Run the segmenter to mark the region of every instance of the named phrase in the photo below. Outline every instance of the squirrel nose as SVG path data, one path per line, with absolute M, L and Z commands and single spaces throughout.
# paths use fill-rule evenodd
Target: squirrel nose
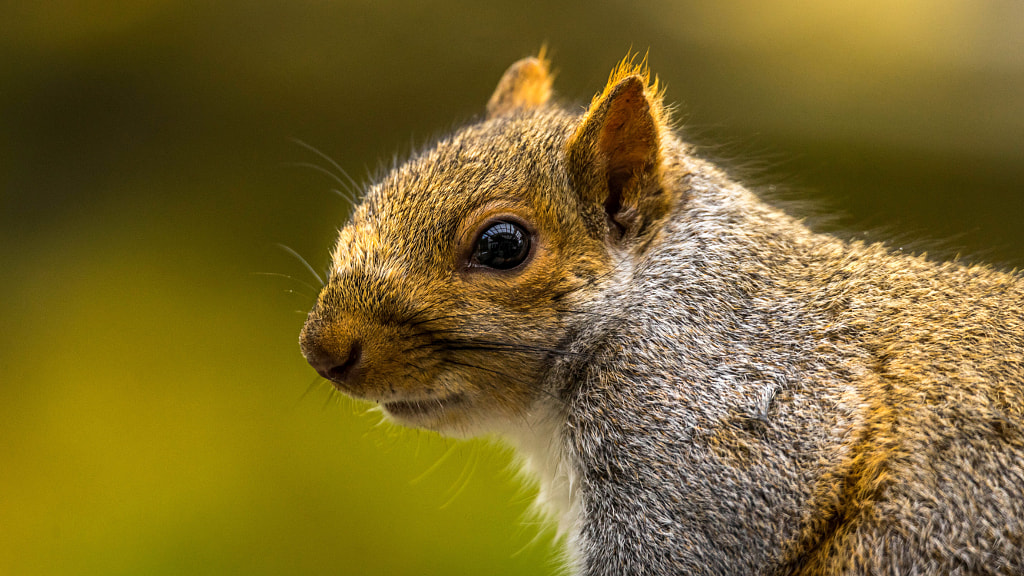
M 304 354 L 309 364 L 324 378 L 340 385 L 350 384 L 356 378 L 362 355 L 362 344 L 357 340 L 353 340 L 348 347 L 341 346 L 331 349 L 319 343 L 304 348 Z

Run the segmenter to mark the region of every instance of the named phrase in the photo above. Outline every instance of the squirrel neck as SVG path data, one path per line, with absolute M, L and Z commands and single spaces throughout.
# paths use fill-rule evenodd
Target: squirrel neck
M 679 188 L 669 191 L 679 200 L 657 233 L 639 250 L 624 250 L 596 297 L 580 303 L 571 339 L 573 355 L 556 364 L 549 375 L 548 390 L 530 427 L 510 435 L 523 454 L 526 466 L 540 478 L 542 504 L 553 508 L 561 530 L 569 530 L 572 555 L 585 556 L 590 548 L 613 545 L 602 541 L 601 515 L 611 507 L 626 515 L 615 522 L 653 522 L 650 511 L 665 510 L 665 521 L 692 525 L 673 534 L 700 534 L 717 521 L 751 518 L 741 542 L 759 541 L 760 549 L 735 556 L 766 559 L 797 537 L 798 525 L 791 520 L 805 514 L 817 487 L 839 466 L 838 460 L 826 462 L 821 454 L 837 454 L 856 415 L 848 405 L 857 400 L 841 384 L 860 368 L 842 347 L 828 340 L 831 318 L 826 310 L 814 310 L 803 297 L 815 280 L 815 259 L 841 248 L 839 240 L 813 234 L 792 218 L 765 205 L 711 165 L 684 155 L 680 144 L 678 157 L 670 158 L 667 180 Z M 790 487 L 790 491 L 751 495 L 748 487 L 771 484 Z M 804 389 L 811 381 L 825 384 L 813 394 Z M 740 514 L 723 506 L 749 507 Z M 797 437 L 804 439 L 801 448 L 789 445 Z M 706 482 L 710 474 L 723 482 Z

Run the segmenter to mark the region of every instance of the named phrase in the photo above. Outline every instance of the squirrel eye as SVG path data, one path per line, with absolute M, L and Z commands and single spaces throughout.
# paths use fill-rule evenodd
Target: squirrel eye
M 528 232 L 516 223 L 507 221 L 498 221 L 491 225 L 482 232 L 477 242 L 472 258 L 474 264 L 500 270 L 506 270 L 514 268 L 522 263 L 530 252 L 530 237 Z

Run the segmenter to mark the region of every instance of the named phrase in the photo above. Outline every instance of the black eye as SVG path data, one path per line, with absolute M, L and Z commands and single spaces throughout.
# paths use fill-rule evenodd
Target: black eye
M 474 263 L 481 266 L 502 270 L 514 268 L 523 262 L 529 253 L 530 247 L 530 237 L 528 232 L 522 227 L 515 223 L 507 221 L 497 221 L 484 230 L 477 241 L 475 250 L 472 257 Z

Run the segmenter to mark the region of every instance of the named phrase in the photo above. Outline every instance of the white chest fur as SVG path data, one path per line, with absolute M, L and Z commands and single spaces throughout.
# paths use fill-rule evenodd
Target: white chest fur
M 540 515 L 557 523 L 559 538 L 566 538 L 570 565 L 575 562 L 577 545 L 576 536 L 580 519 L 579 485 L 575 467 L 564 444 L 560 419 L 550 414 L 538 414 L 531 417 L 514 428 L 505 431 L 504 437 L 516 447 L 523 474 L 528 481 L 539 483 L 539 493 L 533 509 Z

